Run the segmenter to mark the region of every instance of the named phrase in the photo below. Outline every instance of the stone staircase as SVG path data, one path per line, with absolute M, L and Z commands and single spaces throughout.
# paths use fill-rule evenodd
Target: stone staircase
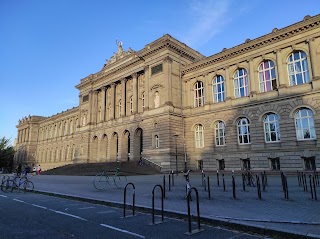
M 150 175 L 162 173 L 159 170 L 151 165 L 143 164 L 145 165 L 140 165 L 136 162 L 105 162 L 103 163 L 92 163 L 72 164 L 59 167 L 42 172 L 43 175 L 68 175 L 89 176 L 93 176 L 103 171 L 111 173 L 111 174 L 116 171 L 116 168 L 120 168 L 120 171 L 123 172 L 128 176 L 133 175 Z

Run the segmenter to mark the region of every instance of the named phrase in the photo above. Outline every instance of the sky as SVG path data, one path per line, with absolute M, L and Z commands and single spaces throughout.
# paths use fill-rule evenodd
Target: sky
M 48 117 L 74 107 L 78 106 L 79 92 L 75 87 L 81 79 L 91 74 L 99 72 L 106 60 L 110 58 L 117 50 L 116 39 L 122 41 L 124 50 L 132 49 L 138 51 L 151 42 L 167 34 L 186 44 L 206 56 L 210 56 L 219 52 L 224 48 L 230 48 L 244 43 L 246 39 L 253 39 L 269 33 L 275 28 L 279 29 L 290 25 L 302 20 L 307 15 L 313 16 L 320 13 L 320 0 L 285 0 L 281 1 L 277 0 L 166 0 L 159 1 L 133 0 L 112 1 L 102 0 L 0 0 L 0 137 L 5 137 L 11 139 L 12 144 L 17 136 L 17 128 L 18 120 L 30 114 Z

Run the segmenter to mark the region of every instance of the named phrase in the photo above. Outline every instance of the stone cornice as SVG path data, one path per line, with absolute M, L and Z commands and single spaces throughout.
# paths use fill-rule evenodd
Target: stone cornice
M 111 64 L 110 65 L 111 70 L 104 69 L 99 72 L 95 74 L 92 74 L 85 78 L 80 81 L 82 82 L 75 87 L 79 89 L 82 88 L 86 85 L 91 84 L 98 81 L 103 78 L 112 78 L 112 76 L 128 71 L 133 68 L 138 66 L 146 61 L 150 57 L 160 52 L 168 49 L 172 51 L 193 62 L 206 57 L 189 47 L 185 44 L 180 42 L 174 38 L 173 39 L 170 35 L 166 35 L 161 38 L 149 44 L 144 48 L 138 52 L 133 53 Z M 127 60 L 131 57 L 131 60 Z M 112 67 L 117 65 L 117 67 Z M 129 75 L 132 73 L 128 73 Z
M 223 51 L 205 59 L 195 63 L 193 63 L 186 67 L 181 73 L 184 74 L 195 71 L 200 69 L 217 63 L 237 56 L 275 43 L 282 41 L 289 38 L 300 34 L 304 32 L 319 28 L 320 24 L 320 15 L 317 15 L 313 17 L 308 17 L 304 18 L 304 20 L 297 23 L 281 29 L 275 29 L 270 33 L 258 38 L 251 40 L 247 39 L 245 43 L 239 45 L 229 49 L 224 49 Z
M 65 111 L 63 111 L 60 113 L 58 113 L 54 115 L 47 117 L 44 119 L 38 122 L 42 124 L 49 123 L 49 122 L 52 123 L 57 122 L 55 121 L 65 120 L 65 118 L 62 119 L 62 117 L 68 116 L 68 117 L 73 114 L 77 114 L 79 109 L 78 105 L 77 107 L 73 107 L 72 109 L 69 109 Z M 55 122 L 50 122 L 50 121 L 54 121 Z

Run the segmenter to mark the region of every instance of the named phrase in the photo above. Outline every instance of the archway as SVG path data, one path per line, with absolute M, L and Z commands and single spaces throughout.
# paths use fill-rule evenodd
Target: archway
M 130 133 L 127 129 L 126 131 L 124 131 L 121 142 L 121 160 L 124 161 L 129 161 L 130 151 Z
M 133 151 L 132 149 L 133 156 L 133 160 L 140 160 L 143 149 L 143 130 L 141 128 L 137 128 L 134 134 L 133 143 Z
M 113 161 L 117 161 L 118 157 L 117 158 L 118 150 L 118 134 L 115 132 L 114 132 L 110 140 L 110 160 Z
M 107 153 L 108 139 L 106 134 L 105 133 L 102 137 L 100 145 L 100 161 L 105 162 L 107 161 Z
M 91 162 L 95 162 L 97 161 L 98 145 L 98 137 L 96 136 L 94 136 L 92 141 L 91 144 L 91 155 L 90 160 Z

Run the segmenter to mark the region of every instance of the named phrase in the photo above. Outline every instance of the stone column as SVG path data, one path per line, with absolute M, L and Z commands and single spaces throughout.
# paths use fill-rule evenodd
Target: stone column
M 320 78 L 318 70 L 318 64 L 316 56 L 316 48 L 314 38 L 307 40 L 307 44 L 308 44 L 310 58 L 311 64 L 311 69 L 312 75 L 310 75 L 310 78 Z
M 166 81 L 167 94 L 166 97 L 163 102 L 168 105 L 172 105 L 173 104 L 172 99 L 172 71 L 171 67 L 172 63 L 172 59 L 168 56 L 164 59 L 163 64 L 164 81 Z
M 206 104 L 211 104 L 213 101 L 213 96 L 212 85 L 212 81 L 209 80 L 208 74 L 204 75 L 203 74 L 203 78 L 205 90 L 204 94 L 205 98 L 205 104 L 208 105 Z
M 127 103 L 126 94 L 126 81 L 127 81 L 125 78 L 121 80 L 121 101 L 122 105 L 121 110 L 121 117 L 125 117 L 126 115 L 126 107 Z
M 102 103 L 103 101 L 102 105 L 103 103 L 102 108 L 102 121 L 105 122 L 106 120 L 106 115 L 107 99 L 107 87 L 102 87 L 102 98 L 103 96 Z
M 89 111 L 87 117 L 87 124 L 91 124 L 91 123 L 93 120 L 93 114 L 92 116 L 93 112 L 92 113 L 93 109 L 93 91 L 91 91 L 93 90 L 89 91 Z
M 229 67 L 226 67 L 225 70 L 225 99 L 228 100 L 229 100 L 234 98 L 234 94 L 233 91 L 234 93 L 232 78 L 230 78 L 229 73 Z
M 256 94 L 258 90 L 256 86 L 257 85 L 255 81 L 255 74 L 253 64 L 253 58 L 251 58 L 248 60 L 249 68 L 249 82 L 250 82 L 248 91 L 249 95 L 254 95 Z
M 82 107 L 82 96 L 83 95 L 79 94 L 79 104 L 78 119 L 78 125 L 76 125 L 76 131 L 79 127 L 80 128 L 82 120 L 81 107 L 82 109 L 81 105 Z M 59 127 L 58 129 L 58 124 L 57 126 L 57 131 L 58 133 Z M 60 136 L 59 135 L 57 132 L 56 137 Z
M 111 113 L 110 118 L 112 121 L 115 117 L 115 83 L 112 83 L 111 86 L 110 91 L 111 89 Z
M 20 130 L 18 130 L 17 139 L 17 143 L 20 143 Z
M 286 88 L 288 84 L 288 80 L 286 79 L 285 78 L 284 70 L 288 70 L 286 69 L 286 65 L 284 68 L 282 59 L 281 50 L 279 49 L 277 50 L 276 51 L 277 68 L 278 76 L 279 88 Z
M 149 108 L 149 83 L 150 75 L 149 77 L 150 73 L 149 66 L 147 66 L 144 68 L 145 78 L 145 107 L 144 111 L 149 110 L 150 106 Z
M 138 95 L 137 80 L 137 73 L 133 73 L 135 74 L 132 74 L 133 82 L 133 114 L 136 114 L 137 112 L 137 108 L 138 104 L 137 103 L 138 99 Z

